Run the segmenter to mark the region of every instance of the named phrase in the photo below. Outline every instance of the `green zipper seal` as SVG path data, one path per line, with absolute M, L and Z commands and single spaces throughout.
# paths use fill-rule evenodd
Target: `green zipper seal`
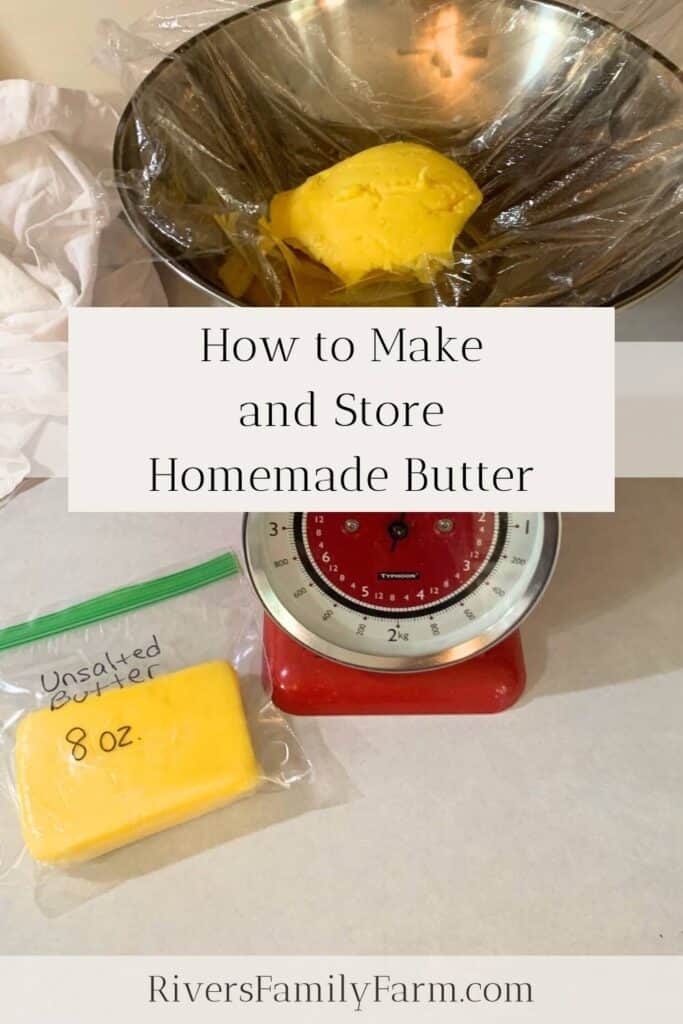
M 210 560 L 165 576 L 120 588 L 52 613 L 0 630 L 0 652 L 24 645 L 101 621 L 173 598 L 235 575 L 240 572 L 240 565 L 236 555 L 231 552 L 226 552 Z

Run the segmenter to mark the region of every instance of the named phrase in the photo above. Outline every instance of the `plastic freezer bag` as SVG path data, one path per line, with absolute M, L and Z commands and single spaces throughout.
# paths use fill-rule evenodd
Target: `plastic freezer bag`
M 311 766 L 290 726 L 272 704 L 261 680 L 261 646 L 258 614 L 235 555 L 226 552 L 201 564 L 179 569 L 0 630 L 0 751 L 4 757 L 6 790 L 17 809 L 16 828 L 0 848 L 3 869 L 8 869 L 20 854 L 23 839 L 36 860 L 58 868 L 85 861 L 233 802 L 269 790 L 282 798 L 295 786 L 311 777 Z M 158 837 L 174 847 L 173 832 Z M 224 813 L 229 831 L 229 807 Z
M 683 264 L 683 77 L 673 61 L 645 44 L 659 42 L 676 60 L 683 34 L 677 0 L 633 4 L 596 2 L 587 10 L 539 0 L 346 0 L 331 3 L 297 0 L 262 5 L 212 0 L 209 4 L 168 3 L 126 32 L 107 22 L 102 59 L 117 68 L 132 98 L 122 120 L 115 148 L 115 182 L 130 220 L 153 251 L 217 297 L 249 305 L 297 304 L 520 305 L 621 305 L 669 280 Z M 451 263 L 426 284 L 409 275 L 379 273 L 347 288 L 295 246 L 263 235 L 271 197 L 362 149 L 397 140 L 425 143 L 464 166 L 482 191 L 485 199 L 456 242 Z

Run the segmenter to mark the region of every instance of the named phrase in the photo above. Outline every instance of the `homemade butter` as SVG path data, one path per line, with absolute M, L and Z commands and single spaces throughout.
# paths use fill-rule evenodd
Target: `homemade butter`
M 398 141 L 374 147 L 360 152 L 311 177 L 296 188 L 276 195 L 271 201 L 268 221 L 264 226 L 272 237 L 301 250 L 333 273 L 349 287 L 373 272 L 408 273 L 427 281 L 437 267 L 452 264 L 454 242 L 484 197 L 466 169 L 426 145 Z
M 16 748 L 16 776 L 24 839 L 34 859 L 51 863 L 83 861 L 212 810 L 256 786 L 259 774 L 242 703 L 237 675 L 227 663 L 215 661 L 196 666 L 150 681 L 72 702 L 55 711 L 45 709 L 28 714 L 18 725 Z

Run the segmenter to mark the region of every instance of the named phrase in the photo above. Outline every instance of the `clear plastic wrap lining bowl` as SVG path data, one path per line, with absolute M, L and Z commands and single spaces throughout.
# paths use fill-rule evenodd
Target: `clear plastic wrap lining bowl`
M 431 285 L 374 279 L 336 292 L 327 301 L 340 304 L 505 305 L 624 305 L 652 292 L 683 268 L 683 74 L 670 61 L 631 35 L 594 16 L 557 3 L 528 0 L 461 0 L 455 3 L 414 0 L 282 0 L 238 13 L 196 36 L 161 62 L 137 89 L 120 121 L 114 157 L 117 186 L 130 221 L 155 254 L 214 297 L 237 305 L 221 285 L 220 268 L 233 249 L 258 278 L 260 298 L 252 304 L 273 305 L 288 301 L 282 280 L 288 269 L 261 249 L 259 223 L 273 194 L 368 146 L 399 139 L 424 142 L 463 163 L 481 187 L 486 199 L 455 246 L 453 267 L 440 273 Z

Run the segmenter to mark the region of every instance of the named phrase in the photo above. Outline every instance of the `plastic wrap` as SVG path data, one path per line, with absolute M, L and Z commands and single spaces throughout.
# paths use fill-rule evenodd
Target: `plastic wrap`
M 3 816 L 4 830 L 0 837 L 0 877 L 7 879 L 24 856 L 16 781 L 15 747 L 18 727 L 30 712 L 46 708 L 57 720 L 67 707 L 96 708 L 101 697 L 209 661 L 229 662 L 236 671 L 257 770 L 256 784 L 231 805 L 78 865 L 34 864 L 37 884 L 47 896 L 47 910 L 62 909 L 98 887 L 150 869 L 153 864 L 179 858 L 202 847 L 263 827 L 270 822 L 301 812 L 302 802 L 293 791 L 313 781 L 312 765 L 287 720 L 271 703 L 267 685 L 262 681 L 260 616 L 236 557 L 225 553 L 193 567 L 175 567 L 153 581 L 145 581 L 49 614 L 38 613 L 25 623 L 0 630 L 0 753 L 5 770 L 0 789 L 18 812 Z M 92 731 L 85 740 L 90 758 L 80 761 L 67 741 L 62 744 L 67 772 L 92 771 L 98 738 Z M 112 746 L 107 732 L 103 749 L 117 777 L 124 776 L 121 760 L 129 752 Z M 45 787 L 59 785 L 59 779 L 45 778 Z M 192 706 L 192 696 L 188 689 L 188 715 Z M 167 742 L 173 746 L 173 729 Z
M 232 252 L 256 280 L 242 301 L 253 304 L 620 305 L 647 293 L 677 273 L 683 262 L 683 78 L 676 66 L 683 32 L 674 2 L 595 2 L 589 11 L 540 0 L 289 0 L 262 5 L 211 0 L 203 4 L 168 4 L 127 32 L 106 22 L 101 59 L 118 70 L 131 100 L 120 125 L 115 152 L 116 183 L 133 226 L 157 255 L 216 297 L 229 300 L 219 274 Z M 320 296 L 280 247 L 264 252 L 260 222 L 273 195 L 367 146 L 400 139 L 429 144 L 464 165 L 484 192 L 485 201 L 455 245 L 453 265 L 425 286 L 406 276 L 373 276 L 351 288 L 336 287 Z

